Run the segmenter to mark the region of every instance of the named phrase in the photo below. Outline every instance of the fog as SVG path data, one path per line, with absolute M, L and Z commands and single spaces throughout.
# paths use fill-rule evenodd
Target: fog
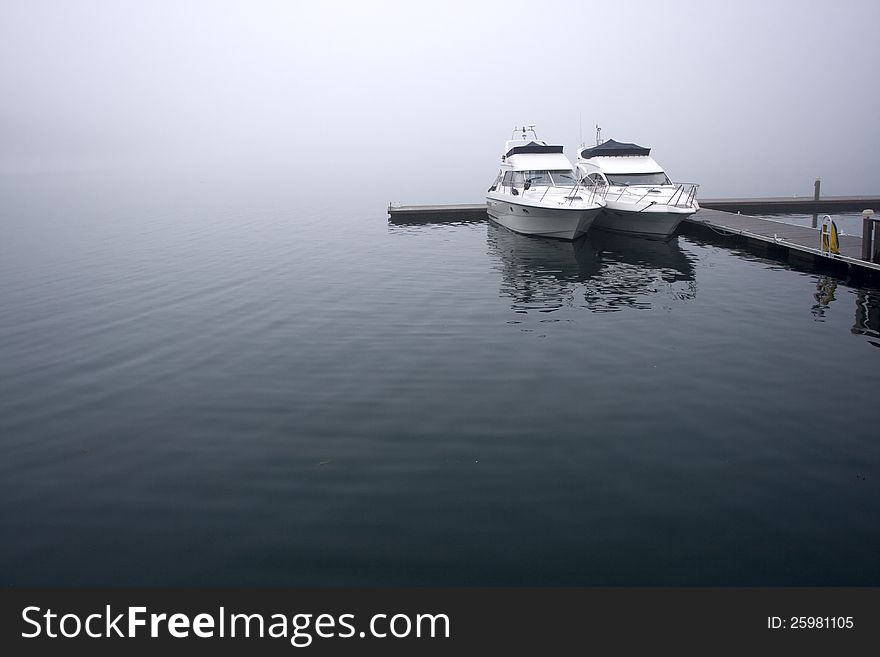
M 223 174 L 242 183 L 258 176 L 303 187 L 368 189 L 387 200 L 415 203 L 479 201 L 496 173 L 500 150 L 516 124 L 535 123 L 539 137 L 564 145 L 571 159 L 580 143 L 595 144 L 595 125 L 602 126 L 602 137 L 645 144 L 674 180 L 701 183 L 700 197 L 809 195 L 818 176 L 825 195 L 878 194 L 880 79 L 880 2 L 845 0 L 819 6 L 796 2 L 576 2 L 377 2 L 353 3 L 156 1 L 3 1 L 0 9 L 0 174 L 95 169 Z

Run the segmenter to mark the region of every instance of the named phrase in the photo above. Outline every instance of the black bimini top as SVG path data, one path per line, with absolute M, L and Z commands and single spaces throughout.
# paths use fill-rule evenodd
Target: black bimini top
M 528 144 L 511 148 L 506 154 L 507 157 L 517 154 L 532 153 L 563 153 L 563 146 L 559 145 L 545 145 L 534 142 L 527 143 Z
M 583 159 L 587 159 L 598 156 L 627 156 L 644 155 L 646 156 L 650 154 L 650 148 L 644 147 L 631 143 L 621 143 L 610 139 L 595 147 L 582 149 L 580 155 Z

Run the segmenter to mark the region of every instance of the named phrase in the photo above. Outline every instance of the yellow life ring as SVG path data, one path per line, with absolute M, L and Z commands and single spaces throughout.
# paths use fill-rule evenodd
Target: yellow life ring
M 838 230 L 835 223 L 829 215 L 825 215 L 821 228 L 820 245 L 820 250 L 824 252 L 829 252 L 835 254 L 839 254 L 839 243 Z

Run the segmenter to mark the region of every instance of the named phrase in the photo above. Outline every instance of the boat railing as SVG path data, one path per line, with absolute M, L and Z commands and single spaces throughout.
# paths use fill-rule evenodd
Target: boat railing
M 551 196 L 564 191 L 566 200 L 571 204 L 574 200 L 578 200 L 578 193 L 581 192 L 580 200 L 585 200 L 590 203 L 594 203 L 605 198 L 609 187 L 604 183 L 598 183 L 583 179 L 573 186 L 553 184 L 532 184 L 531 180 L 526 179 L 512 182 L 509 186 L 513 195 L 518 195 L 531 189 L 538 191 L 543 188 L 539 201 L 544 201 L 545 197 L 553 190 Z M 488 191 L 492 191 L 498 186 L 505 186 L 502 181 L 497 180 Z
M 585 179 L 581 179 L 574 187 L 571 192 L 566 197 L 570 204 L 577 198 L 579 190 L 583 195 L 588 195 L 585 200 L 589 203 L 595 203 L 600 200 L 604 200 L 608 190 L 608 186 L 603 183 L 598 183 L 594 181 Z
M 667 205 L 678 207 L 683 207 L 688 208 L 693 207 L 699 184 L 691 183 L 675 183 L 676 189 Z
M 662 205 L 679 208 L 688 208 L 693 207 L 697 191 L 699 185 L 694 183 L 672 183 L 675 187 L 668 199 L 662 202 L 654 199 L 650 199 L 649 206 L 655 206 Z M 609 199 L 607 195 L 605 196 L 606 200 L 620 200 L 624 194 L 641 195 L 636 200 L 632 202 L 634 206 L 647 198 L 657 187 L 638 185 L 632 185 L 628 186 L 624 186 L 614 193 L 614 198 Z

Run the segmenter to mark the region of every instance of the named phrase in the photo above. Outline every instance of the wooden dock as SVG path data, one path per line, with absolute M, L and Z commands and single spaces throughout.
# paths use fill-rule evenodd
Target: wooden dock
M 821 197 L 817 200 L 813 197 L 783 197 L 761 198 L 719 199 L 698 199 L 701 208 L 711 209 L 751 214 L 797 213 L 810 214 L 828 214 L 838 212 L 860 212 L 865 209 L 873 209 L 880 212 L 880 197 L 874 196 L 830 196 Z
M 822 197 L 818 201 L 811 197 L 787 197 L 724 199 L 699 199 L 700 208 L 744 213 L 759 214 L 788 213 L 821 214 L 837 212 L 860 212 L 865 209 L 873 209 L 880 215 L 880 196 L 840 196 L 836 197 Z M 485 218 L 486 208 L 484 202 L 476 204 L 442 205 L 390 205 L 388 211 L 392 217 L 405 218 L 450 216 L 455 215 L 474 219 Z
M 487 219 L 486 202 L 478 204 L 434 205 L 389 205 L 388 212 L 392 220 L 410 221 L 414 223 L 437 221 L 450 222 L 466 220 L 480 220 Z
M 847 235 L 839 235 L 839 255 L 821 250 L 821 229 L 789 224 L 769 219 L 705 208 L 701 208 L 697 213 L 689 218 L 682 224 L 684 232 L 695 232 L 706 236 L 731 237 L 744 239 L 747 245 L 769 256 L 781 256 L 802 265 L 818 265 L 876 275 L 880 270 L 880 263 L 862 260 L 862 237 Z
M 871 262 L 862 259 L 862 237 L 843 235 L 839 236 L 839 254 L 828 253 L 820 248 L 820 230 L 724 210 L 712 206 L 753 208 L 763 212 L 781 212 L 792 211 L 778 209 L 792 207 L 793 199 L 709 199 L 700 201 L 701 210 L 681 224 L 680 231 L 723 240 L 735 239 L 767 256 L 786 259 L 800 266 L 821 267 L 854 273 L 872 278 L 880 277 L 880 262 Z M 487 219 L 485 203 L 450 205 L 389 205 L 390 223 L 405 224 L 481 221 Z M 835 196 L 819 200 L 819 206 L 809 205 L 808 213 L 820 206 L 819 212 L 848 209 L 880 208 L 880 197 L 836 197 L 837 205 L 835 209 Z M 796 200 L 814 204 L 813 198 Z

